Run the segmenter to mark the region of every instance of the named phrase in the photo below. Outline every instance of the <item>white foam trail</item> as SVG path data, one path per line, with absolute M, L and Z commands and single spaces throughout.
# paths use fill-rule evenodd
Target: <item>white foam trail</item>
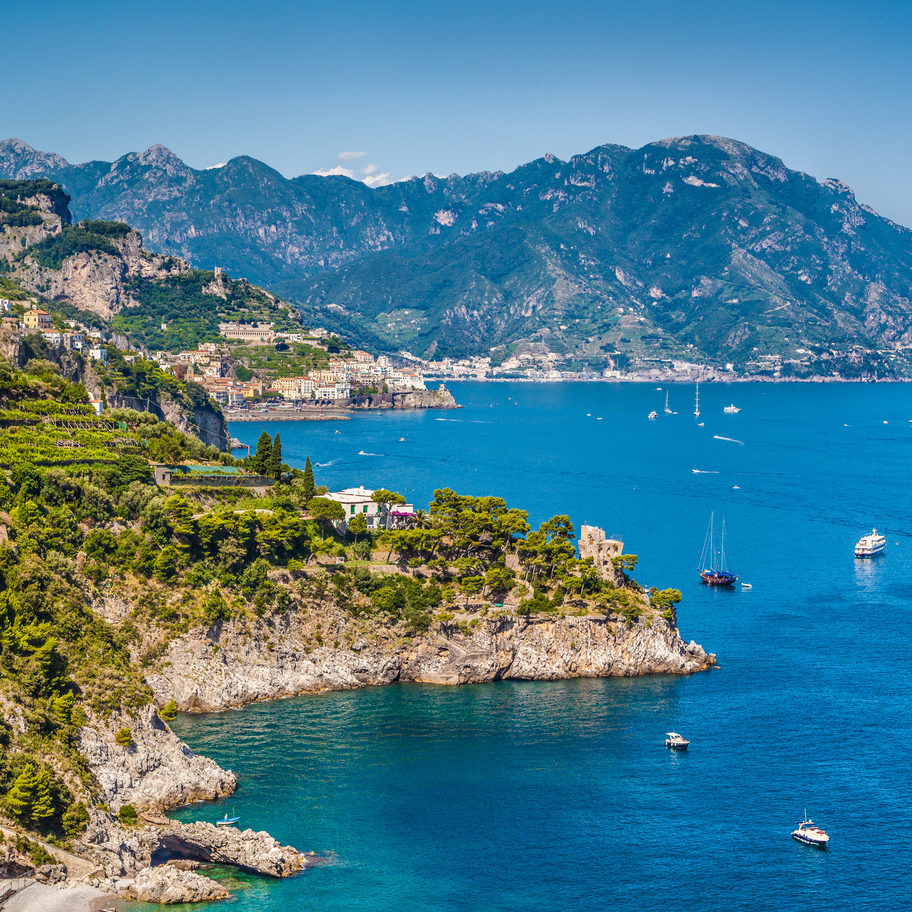
M 384 454 L 365 452 L 367 451 L 360 451 L 359 450 L 358 455 L 365 456 L 383 456 Z
M 690 470 L 695 474 L 720 474 L 719 470 L 704 470 L 693 468 Z
M 718 435 L 714 435 L 714 439 L 728 442 L 732 442 L 742 446 L 744 446 L 744 442 L 733 438 Z

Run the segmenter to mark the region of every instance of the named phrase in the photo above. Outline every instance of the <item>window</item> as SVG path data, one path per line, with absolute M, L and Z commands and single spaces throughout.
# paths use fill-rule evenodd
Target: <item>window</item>
M 368 513 L 368 506 L 364 506 L 363 509 L 364 514 Z
M 353 504 L 350 509 L 351 516 L 352 515 L 354 515 L 356 511 L 356 508 Z

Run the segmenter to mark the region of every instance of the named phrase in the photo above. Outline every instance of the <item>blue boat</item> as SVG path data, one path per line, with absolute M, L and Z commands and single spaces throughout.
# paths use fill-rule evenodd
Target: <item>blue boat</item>
M 714 534 L 714 514 L 711 514 L 709 526 L 707 531 L 701 556 L 699 574 L 703 583 L 707 585 L 726 587 L 732 586 L 738 581 L 738 576 L 727 569 L 724 546 L 725 524 L 723 519 L 721 540 L 719 549 L 717 551 Z
M 241 818 L 238 816 L 233 816 L 229 818 L 226 811 L 225 817 L 221 819 L 216 821 L 216 826 L 231 826 L 237 824 Z M 234 815 L 234 808 L 232 808 L 232 815 Z

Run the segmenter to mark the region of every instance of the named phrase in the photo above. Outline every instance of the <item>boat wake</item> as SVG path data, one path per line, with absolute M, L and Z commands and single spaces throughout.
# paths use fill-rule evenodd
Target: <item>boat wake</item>
M 714 435 L 714 439 L 728 442 L 732 442 L 742 446 L 745 446 L 744 442 L 733 438 L 718 435 Z
M 693 468 L 691 470 L 693 474 L 720 474 L 719 470 L 705 470 Z
M 382 456 L 385 454 L 374 453 L 363 451 L 358 451 L 358 455 L 363 456 L 373 456 L 377 457 Z
M 326 463 L 315 463 L 315 466 L 320 468 L 324 467 L 328 467 L 334 465 L 339 460 L 332 460 Z

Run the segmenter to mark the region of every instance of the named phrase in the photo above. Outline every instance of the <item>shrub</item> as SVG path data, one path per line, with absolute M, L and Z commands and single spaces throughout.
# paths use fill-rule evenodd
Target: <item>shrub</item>
M 177 705 L 174 699 L 170 699 L 159 711 L 159 715 L 161 719 L 168 723 L 173 722 L 177 714 Z
M 126 825 L 132 825 L 136 824 L 138 820 L 138 816 L 137 812 L 133 806 L 129 804 L 124 804 L 120 809 L 118 813 L 118 818 L 120 822 Z
M 134 739 L 129 729 L 125 727 L 121 727 L 115 734 L 115 742 L 119 745 L 125 747 L 131 747 L 134 743 Z

